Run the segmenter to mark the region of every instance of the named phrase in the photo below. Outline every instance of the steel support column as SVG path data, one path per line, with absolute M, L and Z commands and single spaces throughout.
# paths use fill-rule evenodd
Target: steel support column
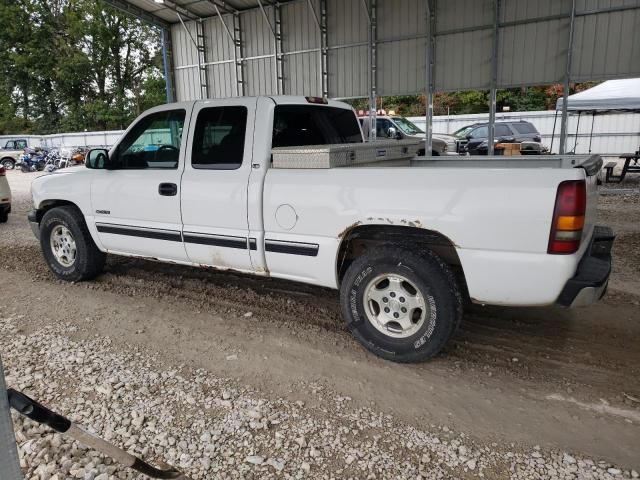
M 235 53 L 234 53 L 237 90 L 239 96 L 243 96 L 246 94 L 246 90 L 244 78 L 243 61 L 242 32 L 240 14 L 236 12 L 233 16 L 234 46 Z
M 233 52 L 233 57 L 235 81 L 235 96 L 242 96 L 241 89 L 242 82 L 241 77 L 242 73 L 241 64 L 238 60 L 242 58 L 241 48 L 241 44 L 238 37 L 240 33 L 239 21 L 239 14 L 236 12 L 231 13 L 233 20 L 233 33 L 227 25 L 221 13 L 217 4 L 213 3 L 215 9 L 218 17 L 229 39 L 232 43 L 234 47 Z M 238 24 L 236 28 L 236 16 Z
M 328 98 L 329 94 L 328 75 L 328 38 L 327 15 L 327 0 L 320 0 L 320 8 L 321 16 L 320 14 L 321 37 L 321 73 L 322 77 L 321 81 L 322 85 L 322 94 L 324 98 Z
M 198 55 L 199 73 L 200 79 L 201 97 L 203 99 L 209 98 L 209 78 L 206 64 L 207 60 L 206 37 L 203 20 L 196 21 L 196 36 Z
M 493 14 L 494 18 L 493 25 L 492 43 L 491 64 L 490 104 L 488 137 L 488 155 L 494 155 L 495 151 L 495 122 L 497 103 L 498 58 L 499 26 L 500 4 L 500 0 L 493 0 Z
M 263 0 L 258 0 L 258 4 L 264 19 L 271 33 L 274 43 L 274 52 L 272 56 L 274 60 L 274 80 L 277 95 L 282 93 L 282 48 L 282 39 L 277 30 L 279 21 L 279 6 L 277 3 L 273 5 L 274 11 L 275 27 L 272 25 L 264 8 Z
M 369 110 L 368 114 L 369 128 L 369 141 L 375 141 L 376 137 L 377 94 L 377 71 L 376 73 L 377 59 L 376 43 L 377 35 L 376 8 L 376 0 L 363 0 L 363 4 L 366 9 L 369 25 L 368 47 L 369 51 L 369 60 L 368 64 L 369 68 Z
M 433 124 L 433 101 L 435 86 L 434 76 L 435 64 L 436 21 L 436 0 L 427 0 L 427 22 L 428 36 L 426 40 L 426 94 L 425 101 L 426 105 L 425 120 L 425 155 L 430 156 L 433 150 L 432 145 L 433 134 L 432 136 Z
M 282 23 L 281 7 L 278 1 L 273 5 L 274 11 L 275 33 L 276 57 L 276 61 L 277 93 L 282 95 L 285 93 L 284 88 L 284 63 L 283 46 Z
M 569 36 L 567 49 L 563 96 L 560 139 L 559 153 L 562 154 L 566 153 L 566 147 L 568 111 L 568 101 L 571 73 L 571 67 L 573 44 L 575 18 L 576 14 L 576 1 L 572 0 L 572 5 L 569 28 Z
M 166 99 L 167 103 L 171 103 L 176 100 L 175 85 L 172 44 L 171 32 L 169 28 L 162 28 L 161 33 L 163 64 L 166 89 Z

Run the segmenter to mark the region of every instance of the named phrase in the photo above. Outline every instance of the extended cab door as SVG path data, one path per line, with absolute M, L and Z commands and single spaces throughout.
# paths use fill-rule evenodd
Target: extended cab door
M 196 103 L 193 114 L 193 128 L 190 129 L 185 167 L 182 179 L 182 213 L 184 241 L 187 254 L 191 262 L 226 269 L 253 271 L 249 250 L 256 250 L 257 238 L 250 238 L 248 224 L 247 188 L 252 166 L 252 142 L 257 98 L 238 98 L 226 100 L 213 100 Z
M 192 104 L 188 103 L 180 107 L 174 105 L 157 108 L 136 121 L 110 153 L 111 168 L 107 170 L 95 170 L 91 187 L 91 197 L 95 226 L 100 241 L 106 250 L 117 253 L 138 255 L 172 261 L 188 262 L 181 235 L 180 192 L 180 179 L 184 162 L 184 147 L 186 143 L 181 134 L 188 129 L 188 121 Z

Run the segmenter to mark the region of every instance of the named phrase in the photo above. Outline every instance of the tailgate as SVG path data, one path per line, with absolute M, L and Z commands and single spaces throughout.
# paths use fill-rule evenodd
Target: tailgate
M 598 155 L 592 155 L 579 165 L 575 167 L 581 169 L 585 172 L 586 192 L 587 201 L 586 208 L 584 233 L 582 237 L 582 245 L 590 242 L 597 216 L 598 192 L 598 174 L 602 168 L 603 162 L 602 158 Z

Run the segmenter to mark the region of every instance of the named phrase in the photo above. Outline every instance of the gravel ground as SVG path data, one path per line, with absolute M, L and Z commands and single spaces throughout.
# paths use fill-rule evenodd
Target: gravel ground
M 14 195 L 14 214 L 0 230 L 0 276 L 12 293 L 0 299 L 0 350 L 10 384 L 133 453 L 155 462 L 165 461 L 182 469 L 193 478 L 374 478 L 605 479 L 638 478 L 640 434 L 640 256 L 640 195 L 634 182 L 627 190 L 601 196 L 600 219 L 618 232 L 612 289 L 605 302 L 585 310 L 473 308 L 450 349 L 432 362 L 414 366 L 388 364 L 360 350 L 341 326 L 334 291 L 129 259 L 110 258 L 106 273 L 94 282 L 70 286 L 54 279 L 43 263 L 24 216 L 29 208 L 28 187 L 34 175 L 8 172 Z M 77 444 L 17 416 L 15 424 L 21 459 L 27 478 L 38 480 L 144 478 Z
M 463 434 L 435 426 L 429 432 L 402 424 L 392 417 L 366 408 L 352 408 L 351 398 L 341 396 L 319 384 L 300 384 L 300 388 L 312 393 L 320 407 L 307 407 L 304 401 L 266 400 L 260 393 L 228 379 L 212 377 L 208 372 L 179 365 L 168 370 L 161 357 L 131 346 L 124 352 L 115 348 L 109 338 L 95 336 L 81 342 L 70 340 L 77 328 L 69 324 L 44 328 L 30 334 L 20 333 L 20 318 L 0 318 L 3 351 L 8 365 L 7 382 L 64 412 L 80 425 L 99 426 L 94 432 L 115 443 L 127 447 L 130 453 L 166 462 L 183 469 L 194 479 L 218 478 L 429 478 L 434 479 L 474 477 L 528 479 L 591 479 L 638 478 L 636 471 L 623 471 L 610 464 L 534 447 L 528 451 L 499 449 L 496 442 L 488 446 L 477 445 Z M 91 479 L 134 478 L 133 474 L 114 465 L 107 459 L 16 415 L 17 439 L 23 465 L 34 479 L 71 478 Z

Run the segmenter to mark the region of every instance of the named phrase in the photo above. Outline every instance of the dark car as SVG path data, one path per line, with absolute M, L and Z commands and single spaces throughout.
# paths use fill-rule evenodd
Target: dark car
M 523 144 L 521 152 L 523 153 L 538 154 L 542 152 L 541 139 L 541 135 L 531 123 L 526 121 L 510 121 L 508 122 L 497 122 L 495 125 L 495 139 L 496 143 L 519 143 Z M 479 155 L 487 155 L 488 149 L 489 123 L 479 123 L 463 127 L 452 134 L 458 139 L 458 152 L 462 154 Z

